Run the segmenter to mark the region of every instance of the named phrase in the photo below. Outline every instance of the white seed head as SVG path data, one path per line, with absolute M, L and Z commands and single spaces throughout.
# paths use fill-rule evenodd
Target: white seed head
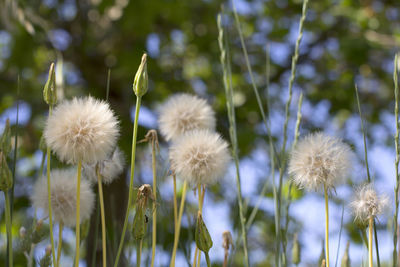
M 222 139 L 218 133 L 211 132 L 207 130 L 195 130 L 186 133 L 172 144 L 169 155 L 171 164 L 171 169 L 180 177 L 195 185 L 200 184 L 211 184 L 215 182 L 225 174 L 230 159 L 230 155 L 228 149 L 228 144 Z
M 58 157 L 62 161 L 74 164 L 81 160 L 85 163 L 94 163 L 105 159 L 112 151 L 115 147 L 116 141 L 119 134 L 118 122 L 116 118 L 106 102 L 100 101 L 89 96 L 84 98 L 75 98 L 69 101 L 64 101 L 56 107 L 52 115 L 48 117 L 44 133 L 47 144 Z
M 381 214 L 388 205 L 389 201 L 388 197 L 384 195 L 380 196 L 379 197 L 372 184 L 368 184 L 361 186 L 356 190 L 354 199 L 350 205 L 353 211 L 354 216 L 356 221 L 363 223 L 367 222 L 370 217 L 375 217 Z
M 198 129 L 207 129 L 213 131 L 215 128 L 216 121 L 214 112 L 206 100 L 190 94 L 178 94 L 169 98 L 161 107 L 159 111 L 159 126 L 161 133 L 167 141 L 174 140 L 178 138 L 187 131 Z
M 299 142 L 291 153 L 288 170 L 293 179 L 294 183 L 300 187 L 309 190 L 317 190 L 321 188 L 325 185 L 328 189 L 334 189 L 335 185 L 340 184 L 350 172 L 353 154 L 349 146 L 341 141 L 340 139 L 328 136 L 322 133 L 315 133 L 307 136 Z
M 51 171 L 50 175 L 51 197 L 52 212 L 54 220 L 58 222 L 62 222 L 67 226 L 74 226 L 76 221 L 76 202 L 77 170 L 72 168 L 64 170 L 58 169 Z M 81 222 L 89 218 L 93 209 L 94 201 L 95 196 L 91 189 L 90 184 L 87 180 L 83 179 L 81 180 L 80 195 L 80 218 Z M 33 206 L 38 209 L 42 209 L 48 214 L 48 202 L 47 179 L 44 175 L 35 183 L 32 199 Z
M 89 181 L 93 183 L 97 183 L 96 165 L 98 164 L 99 172 L 101 176 L 103 184 L 109 184 L 122 173 L 125 164 L 125 160 L 124 156 L 122 152 L 119 148 L 116 148 L 110 157 L 96 164 L 95 163 L 89 164 L 84 164 L 83 169 L 85 175 L 89 180 Z

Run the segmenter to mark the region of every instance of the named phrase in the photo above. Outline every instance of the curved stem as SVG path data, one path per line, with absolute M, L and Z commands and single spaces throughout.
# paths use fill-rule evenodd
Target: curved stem
M 102 234 L 102 245 L 103 263 L 103 267 L 106 267 L 107 262 L 106 259 L 106 254 L 107 256 L 106 249 L 106 227 L 105 220 L 104 201 L 102 185 L 102 180 L 99 171 L 98 167 L 96 167 L 96 170 L 98 182 L 98 188 L 100 207 L 101 222 Z
M 326 267 L 329 267 L 329 215 L 328 196 L 327 187 L 328 186 L 324 185 L 324 189 L 325 205 L 325 217 L 326 221 L 325 230 L 325 241 L 326 259 Z
M 157 198 L 157 183 L 156 162 L 156 153 L 155 144 L 153 140 L 152 145 L 152 159 L 153 179 L 153 194 L 154 198 L 153 203 L 153 215 L 152 236 L 152 250 L 151 267 L 155 266 L 154 265 L 156 248 L 156 242 L 157 222 L 157 208 L 156 204 Z
M 52 216 L 51 197 L 51 190 L 50 177 L 51 157 L 50 148 L 51 147 L 47 146 L 47 181 L 48 201 L 48 209 L 49 221 L 50 239 L 51 243 L 52 255 L 53 263 L 56 262 L 55 254 L 55 250 L 53 232 L 53 225 Z M 49 116 L 53 115 L 52 114 L 52 105 L 49 105 Z
M 10 196 L 7 189 L 4 191 L 5 197 L 5 216 L 6 222 L 8 247 L 9 247 L 8 252 L 8 259 L 9 267 L 13 267 L 13 258 L 12 239 L 12 226 L 11 221 L 10 202 Z
M 185 203 L 187 187 L 187 182 L 185 179 L 183 186 L 181 201 L 179 209 L 179 213 L 177 223 L 177 225 L 175 229 L 174 242 L 172 255 L 170 265 L 170 267 L 174 267 L 175 265 L 175 261 L 177 249 L 179 241 L 180 230 L 181 222 L 182 217 Z
M 63 227 L 64 225 L 62 221 L 59 224 L 59 235 L 58 239 L 57 256 L 57 261 L 55 266 L 59 267 L 60 266 L 59 264 L 61 256 L 62 241 L 62 237 Z
M 75 267 L 79 267 L 79 263 L 80 245 L 80 188 L 81 176 L 82 162 L 80 159 L 78 163 L 77 177 L 76 196 L 76 248 L 75 263 Z
M 134 176 L 135 166 L 136 145 L 137 139 L 137 135 L 138 123 L 139 113 L 141 102 L 141 97 L 137 96 L 136 101 L 136 105 L 134 122 L 132 142 L 131 159 L 131 166 L 130 181 L 129 188 L 128 201 L 126 213 L 121 237 L 115 262 L 114 263 L 114 267 L 118 267 L 119 260 L 122 252 L 125 236 L 128 224 L 129 214 L 129 212 L 131 208 L 133 193 Z
M 368 235 L 369 243 L 368 249 L 369 251 L 369 267 L 373 267 L 373 247 L 372 249 L 373 243 L 372 244 L 373 236 L 373 228 L 374 219 L 372 215 L 369 220 L 369 237 Z

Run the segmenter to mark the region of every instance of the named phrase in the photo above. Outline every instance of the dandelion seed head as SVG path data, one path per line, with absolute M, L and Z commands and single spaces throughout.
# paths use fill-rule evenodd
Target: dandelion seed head
M 180 177 L 187 180 L 190 183 L 194 185 L 203 184 L 207 185 L 215 182 L 225 174 L 230 159 L 230 155 L 228 149 L 228 144 L 221 137 L 218 133 L 211 132 L 207 130 L 195 130 L 186 133 L 173 143 L 170 149 L 170 155 L 171 169 Z
M 356 190 L 354 199 L 350 205 L 353 211 L 354 216 L 356 221 L 363 223 L 367 222 L 370 217 L 375 217 L 381 214 L 388 206 L 389 200 L 387 196 L 383 195 L 379 197 L 372 184 L 367 184 L 362 186 L 361 186 Z
M 198 129 L 207 129 L 213 131 L 215 128 L 216 121 L 214 112 L 211 107 L 207 102 L 207 101 L 196 96 L 188 94 L 178 94 L 169 98 L 161 107 L 159 111 L 160 114 L 159 119 L 159 125 L 161 133 L 167 141 L 174 140 L 178 138 L 187 131 Z
M 64 170 L 58 169 L 51 171 L 50 176 L 52 214 L 55 221 L 62 222 L 67 226 L 74 226 L 76 221 L 76 191 L 77 183 L 76 178 L 77 170 L 72 168 Z M 91 189 L 90 184 L 87 180 L 81 179 L 80 196 L 80 218 L 81 222 L 89 218 L 93 209 L 94 201 L 95 196 Z M 48 203 L 47 180 L 45 176 L 40 177 L 34 185 L 34 191 L 31 199 L 34 207 L 38 209 L 43 209 L 44 213 L 48 213 Z
M 100 101 L 90 97 L 84 98 L 75 98 L 69 101 L 65 101 L 56 106 L 52 115 L 48 117 L 44 133 L 47 144 L 58 157 L 61 161 L 74 164 L 81 160 L 85 163 L 95 163 L 105 159 L 111 153 L 115 146 L 117 138 L 119 134 L 118 122 L 116 118 L 106 102 Z
M 104 184 L 109 184 L 122 173 L 125 163 L 125 158 L 122 152 L 119 148 L 116 148 L 112 154 L 106 159 L 98 163 L 86 164 L 83 165 L 83 170 L 85 175 L 89 180 L 89 181 L 93 183 L 97 183 L 96 165 L 98 165 L 100 175 Z
M 322 133 L 315 133 L 307 136 L 299 142 L 291 153 L 288 170 L 293 179 L 294 183 L 300 187 L 309 190 L 317 190 L 326 185 L 327 189 L 334 189 L 335 185 L 341 183 L 349 173 L 353 156 L 353 154 L 349 146 L 341 141 L 340 139 L 328 136 Z

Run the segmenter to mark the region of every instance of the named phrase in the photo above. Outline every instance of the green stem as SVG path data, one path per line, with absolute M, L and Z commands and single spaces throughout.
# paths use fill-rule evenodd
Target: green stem
M 325 228 L 325 242 L 326 260 L 326 267 L 329 267 L 329 215 L 328 196 L 328 192 L 327 187 L 328 186 L 324 185 L 324 189 L 325 205 L 325 217 L 326 221 Z
M 397 241 L 398 221 L 399 199 L 400 180 L 399 171 L 400 152 L 399 143 L 399 135 L 400 131 L 399 118 L 399 96 L 398 73 L 398 54 L 396 54 L 394 61 L 394 69 L 393 76 L 394 84 L 395 106 L 395 113 L 396 133 L 394 137 L 395 141 L 395 149 L 396 153 L 395 164 L 395 177 L 396 181 L 395 192 L 395 208 L 393 220 L 394 231 L 393 232 L 393 267 L 397 267 Z
M 96 212 L 95 217 L 96 215 L 95 223 L 94 240 L 94 242 L 92 254 L 92 265 L 90 266 L 95 267 L 96 265 L 96 256 L 97 250 L 98 234 L 100 211 L 100 205 L 98 202 L 97 204 Z
M 114 263 L 114 267 L 118 267 L 118 265 L 121 255 L 124 243 L 125 236 L 128 224 L 129 214 L 130 209 L 131 209 L 133 193 L 134 176 L 135 166 L 136 147 L 137 139 L 137 135 L 138 123 L 139 113 L 141 102 L 141 97 L 137 96 L 136 101 L 136 106 L 134 122 L 132 142 L 131 159 L 131 166 L 130 181 L 129 188 L 128 201 L 126 213 L 121 237 L 115 262 Z
M 157 182 L 156 161 L 156 155 L 155 140 L 152 140 L 152 160 L 153 180 L 153 194 L 154 198 L 153 203 L 153 215 L 152 236 L 152 250 L 151 267 L 155 266 L 154 265 L 156 249 L 156 242 L 157 222 L 157 207 L 156 203 L 157 199 Z
M 60 266 L 59 264 L 61 256 L 62 240 L 63 224 L 64 226 L 63 222 L 60 222 L 59 225 L 59 236 L 58 240 L 57 257 L 57 261 L 55 266 L 59 267 Z
M 13 267 L 13 258 L 12 239 L 12 232 L 11 215 L 10 208 L 11 210 L 10 203 L 10 196 L 7 189 L 4 191 L 5 197 L 5 216 L 7 232 L 7 240 L 9 249 L 8 250 L 8 259 L 9 267 Z
M 102 239 L 103 267 L 106 267 L 107 263 L 106 258 L 107 253 L 105 252 L 107 251 L 106 246 L 106 227 L 105 220 L 104 201 L 102 185 L 102 182 L 98 167 L 96 167 L 96 171 L 98 180 L 98 188 L 100 207 L 101 222 L 102 234 Z
M 140 267 L 141 265 L 141 261 L 142 247 L 143 239 L 140 239 L 138 242 L 137 257 L 137 262 L 136 267 Z
M 373 267 L 373 250 L 372 246 L 373 234 L 373 226 L 374 218 L 371 216 L 369 220 L 369 237 L 368 235 L 369 245 L 368 249 L 369 251 L 369 267 Z
M 211 267 L 211 263 L 210 258 L 208 252 L 204 252 L 207 264 L 207 267 Z
M 76 246 L 75 263 L 75 267 L 79 267 L 79 263 L 80 245 L 80 187 L 81 179 L 82 161 L 80 160 L 78 161 L 77 172 L 77 178 L 76 197 Z
M 177 223 L 177 227 L 175 228 L 175 232 L 174 239 L 173 250 L 170 265 L 170 267 L 175 267 L 175 261 L 177 249 L 179 241 L 180 231 L 181 222 L 184 208 L 186 196 L 187 186 L 187 181 L 185 180 L 183 185 L 181 201 L 179 209 L 179 213 Z
M 52 255 L 53 263 L 56 262 L 55 250 L 53 232 L 53 223 L 52 216 L 51 197 L 51 186 L 50 177 L 51 157 L 50 148 L 51 147 L 47 146 L 47 181 L 48 201 L 48 206 L 49 222 L 50 238 L 52 251 Z M 52 105 L 50 105 L 49 108 L 49 116 L 53 115 L 52 114 Z

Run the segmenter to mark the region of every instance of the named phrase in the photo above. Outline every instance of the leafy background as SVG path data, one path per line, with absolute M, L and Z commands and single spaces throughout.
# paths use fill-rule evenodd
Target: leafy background
M 243 189 L 248 215 L 258 199 L 261 187 L 266 181 L 270 184 L 267 194 L 262 197 L 261 208 L 249 233 L 250 258 L 253 265 L 272 266 L 274 251 L 273 203 L 266 132 L 259 113 L 242 52 L 229 1 L 127 0 L 89 0 L 79 1 L 35 0 L 29 1 L 1 0 L 0 5 L 0 132 L 4 127 L 6 118 L 10 118 L 14 131 L 18 131 L 18 157 L 14 207 L 13 230 L 16 236 L 21 225 L 28 225 L 33 213 L 29 200 L 42 156 L 38 146 L 47 112 L 42 93 L 50 62 L 57 62 L 58 86 L 66 98 L 89 95 L 105 99 L 106 93 L 107 71 L 111 71 L 109 102 L 121 121 L 122 134 L 118 144 L 126 155 L 130 154 L 134 96 L 132 89 L 133 78 L 143 52 L 148 51 L 149 92 L 144 96 L 140 117 L 139 140 L 150 128 L 157 128 L 157 106 L 175 92 L 189 92 L 206 98 L 217 112 L 218 130 L 228 140 L 229 135 L 216 20 L 223 3 L 227 12 L 224 22 L 227 27 L 232 58 L 232 75 L 237 120 Z M 298 95 L 303 92 L 301 136 L 318 129 L 340 137 L 353 146 L 359 158 L 354 164 L 354 173 L 345 186 L 339 186 L 331 201 L 331 261 L 336 257 L 343 206 L 344 212 L 339 260 L 343 253 L 346 241 L 351 240 L 350 255 L 354 265 L 366 260 L 366 248 L 362 246 L 360 231 L 352 224 L 352 218 L 347 205 L 352 195 L 352 186 L 366 181 L 362 135 L 356 106 L 354 84 L 358 85 L 363 113 L 366 123 L 371 172 L 379 191 L 388 193 L 393 202 L 394 174 L 394 137 L 395 130 L 393 80 L 393 60 L 400 43 L 400 2 L 372 0 L 310 1 L 297 70 L 289 127 L 290 143 L 293 139 Z M 301 13 L 301 1 L 235 0 L 257 85 L 263 97 L 264 105 L 268 96 L 272 105 L 266 110 L 271 120 L 271 130 L 277 146 L 281 145 L 290 66 Z M 288 238 L 290 251 L 293 234 L 298 231 L 302 248 L 302 266 L 317 266 L 323 238 L 323 201 L 319 193 L 305 194 L 296 190 L 291 208 Z M 220 184 L 210 187 L 205 200 L 205 219 L 214 241 L 210 256 L 215 266 L 223 261 L 222 231 L 229 228 L 236 239 L 240 232 L 233 165 Z M 162 147 L 159 157 L 159 186 L 158 265 L 167 265 L 173 241 L 171 178 L 166 175 L 168 168 L 167 143 L 161 139 Z M 105 190 L 110 259 L 115 254 L 126 205 L 128 168 L 124 175 Z M 184 267 L 194 250 L 193 231 L 196 202 L 193 192 L 188 194 L 189 204 L 184 219 L 178 263 Z M 382 263 L 390 264 L 392 248 L 392 209 L 377 222 Z M 148 144 L 139 144 L 136 184 L 151 183 L 150 152 Z M 91 229 L 85 244 L 87 252 L 81 263 L 91 267 L 94 236 L 95 216 L 92 216 Z M 63 260 L 68 267 L 73 253 L 73 230 L 66 230 L 64 237 L 67 241 Z M 3 212 L 1 212 L 0 261 L 5 258 L 5 228 Z M 266 70 L 266 45 L 271 53 L 270 84 L 267 95 Z M 233 252 L 232 265 L 241 267 L 243 256 L 240 245 Z M 25 258 L 17 253 L 16 266 L 25 266 Z M 36 250 L 36 257 L 43 255 L 44 241 Z M 17 102 L 19 106 L 19 124 L 17 129 L 15 122 Z M 125 251 L 134 252 L 134 242 L 130 242 Z M 150 254 L 145 248 L 143 260 L 148 261 Z M 285 176 L 284 192 L 287 197 L 288 180 Z M 148 233 L 146 247 L 150 247 L 151 239 Z M 4 211 L 4 200 L 1 196 L 0 207 Z M 126 257 L 133 261 L 135 256 L 126 253 Z M 98 264 L 102 254 L 98 251 Z

